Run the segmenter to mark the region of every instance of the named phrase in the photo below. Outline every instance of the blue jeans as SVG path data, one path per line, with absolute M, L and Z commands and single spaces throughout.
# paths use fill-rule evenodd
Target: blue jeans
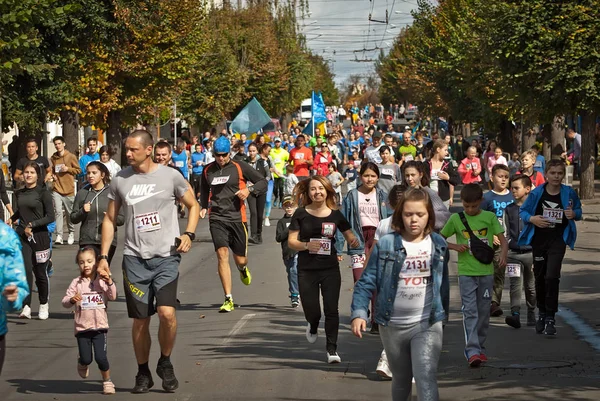
M 293 258 L 285 259 L 283 260 L 285 265 L 288 279 L 289 289 L 291 296 L 298 296 L 299 292 L 298 283 L 298 270 L 297 272 L 298 255 L 296 254 Z

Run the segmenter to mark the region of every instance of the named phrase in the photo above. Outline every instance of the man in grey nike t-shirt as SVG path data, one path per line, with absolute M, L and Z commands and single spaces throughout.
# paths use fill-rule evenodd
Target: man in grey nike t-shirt
M 138 365 L 134 393 L 146 393 L 154 385 L 148 365 L 150 349 L 150 338 L 149 327 L 151 316 L 157 311 L 160 320 L 159 335 L 161 354 L 156 370 L 165 391 L 172 392 L 179 387 L 170 358 L 175 341 L 177 325 L 175 311 L 176 305 L 178 270 L 182 254 L 190 250 L 199 216 L 199 206 L 192 191 L 180 173 L 170 168 L 157 164 L 152 160 L 153 144 L 152 136 L 144 130 L 136 130 L 128 137 L 125 144 L 127 159 L 130 166 L 119 172 L 111 182 L 109 196 L 110 201 L 102 226 L 102 239 L 100 260 L 98 264 L 98 271 L 110 271 L 106 255 L 112 241 L 118 212 L 122 206 L 125 216 L 125 237 L 123 264 L 124 287 L 128 314 L 133 320 L 132 333 L 134 349 Z M 180 235 L 175 201 L 179 201 L 189 209 L 187 228 L 184 234 Z

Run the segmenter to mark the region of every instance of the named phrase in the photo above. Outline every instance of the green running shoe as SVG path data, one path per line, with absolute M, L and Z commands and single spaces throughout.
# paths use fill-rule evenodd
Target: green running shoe
M 220 308 L 220 312 L 224 313 L 233 311 L 234 309 L 234 303 L 231 297 L 226 297 L 224 302 L 222 306 Z

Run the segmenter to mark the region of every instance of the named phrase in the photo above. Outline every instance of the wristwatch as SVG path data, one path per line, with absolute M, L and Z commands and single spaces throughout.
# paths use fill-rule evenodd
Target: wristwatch
M 97 258 L 100 260 L 108 260 L 108 255 L 101 255 Z
M 191 239 L 189 240 L 194 241 L 196 236 L 195 237 L 195 233 L 189 232 L 184 232 L 184 235 L 186 235 Z

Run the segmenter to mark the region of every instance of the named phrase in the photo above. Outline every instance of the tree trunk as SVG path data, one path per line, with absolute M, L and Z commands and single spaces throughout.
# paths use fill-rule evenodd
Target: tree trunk
M 73 153 L 79 157 L 83 155 L 84 151 L 80 149 L 79 138 L 79 117 L 78 113 L 74 110 L 61 110 L 60 115 L 63 131 L 63 136 L 65 140 L 66 149 Z
M 121 117 L 119 111 L 109 111 L 107 118 L 107 136 L 106 140 L 107 144 L 112 152 L 114 160 L 123 167 L 122 153 L 121 151 L 122 143 L 122 139 L 120 127 L 121 123 Z
M 581 156 L 580 163 L 581 168 L 580 185 L 580 189 L 579 194 L 581 199 L 593 199 L 595 194 L 594 181 L 595 159 L 595 149 L 596 145 L 595 138 L 596 124 L 595 119 L 596 113 L 590 111 L 580 112 L 583 120 L 581 136 L 582 136 Z
M 537 135 L 539 131 L 538 125 L 536 124 L 532 126 L 530 122 L 527 122 L 525 125 L 526 130 L 523 135 L 521 147 L 521 153 L 527 150 L 531 149 L 531 147 L 535 145 Z
M 551 159 L 560 159 L 562 153 L 566 151 L 564 147 L 565 133 L 565 119 L 564 115 L 558 115 L 554 117 L 551 128 Z
M 550 124 L 545 124 L 543 128 L 542 135 L 543 133 L 543 139 L 542 154 L 546 160 L 550 160 L 551 158 L 551 137 L 552 125 Z

